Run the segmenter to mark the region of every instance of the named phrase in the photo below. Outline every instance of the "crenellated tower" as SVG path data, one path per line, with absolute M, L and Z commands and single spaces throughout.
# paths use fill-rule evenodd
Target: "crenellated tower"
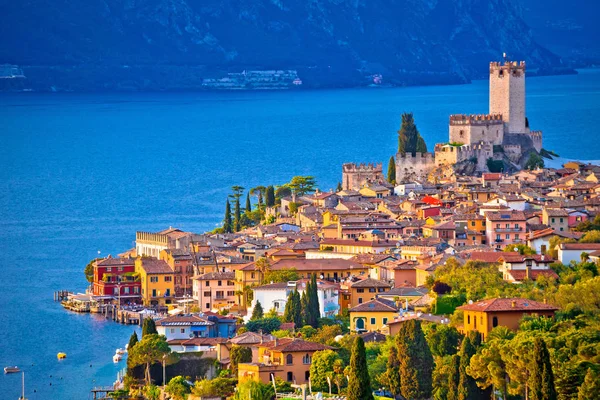
M 501 114 L 505 127 L 506 134 L 528 134 L 526 123 L 525 90 L 525 61 L 515 62 L 505 60 L 504 62 L 490 62 L 489 97 L 489 114 Z

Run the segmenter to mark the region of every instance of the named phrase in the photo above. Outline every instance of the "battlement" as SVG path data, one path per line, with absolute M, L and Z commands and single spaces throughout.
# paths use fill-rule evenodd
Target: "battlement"
M 136 234 L 136 242 L 138 243 L 155 244 L 167 246 L 168 244 L 168 236 L 163 234 L 147 232 L 137 231 Z
M 404 153 L 406 154 L 397 153 L 396 158 L 398 164 L 398 160 L 402 160 L 406 162 L 419 162 L 420 160 L 425 161 L 430 161 L 434 160 L 434 154 L 432 153 L 418 153 L 418 152 L 413 155 L 412 153 Z
M 541 138 L 542 136 L 542 131 L 537 130 L 533 131 L 533 130 L 528 134 L 533 138 Z
M 526 64 L 524 60 L 519 62 L 515 61 L 505 61 L 503 62 L 490 62 L 490 75 L 495 74 L 499 76 L 503 76 L 505 74 L 510 74 L 516 77 L 520 77 L 524 76 L 525 72 Z
M 482 150 L 486 150 L 492 146 L 488 143 L 479 142 L 481 143 L 472 144 L 468 145 L 467 144 L 460 146 L 456 146 L 448 144 L 444 144 L 438 143 L 435 147 L 435 152 L 455 152 L 457 153 L 470 152 Z
M 358 164 L 354 163 L 344 163 L 343 166 L 343 172 L 351 173 L 368 172 L 382 172 L 382 163 L 362 163 Z
M 500 114 L 473 114 L 469 115 L 463 114 L 454 114 L 450 116 L 450 125 L 480 125 L 499 124 L 503 124 L 502 115 Z

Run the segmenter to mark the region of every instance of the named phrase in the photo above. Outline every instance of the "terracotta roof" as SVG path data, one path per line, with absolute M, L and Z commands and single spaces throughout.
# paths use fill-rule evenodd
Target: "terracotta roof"
M 352 284 L 352 288 L 366 288 L 377 287 L 390 288 L 391 286 L 390 284 L 379 280 L 368 278 L 356 282 Z
M 392 241 L 384 240 L 364 241 L 348 239 L 327 239 L 321 242 L 324 245 L 347 245 L 352 246 L 375 247 L 394 247 L 396 242 Z
M 169 274 L 174 272 L 167 263 L 163 260 L 159 260 L 148 258 L 141 258 L 141 266 L 147 274 Z
M 529 240 L 532 240 L 549 236 L 554 236 L 555 234 L 554 229 L 552 228 L 546 228 L 544 229 L 535 231 L 530 233 L 529 238 Z
M 196 346 L 214 346 L 220 343 L 226 343 L 228 339 L 216 337 L 214 338 L 195 337 L 197 338 L 183 339 L 173 339 L 166 342 L 170 345 Z
M 351 259 L 362 264 L 376 264 L 380 262 L 389 258 L 392 259 L 396 259 L 390 255 L 386 254 L 360 254 L 355 256 Z
M 487 180 L 499 180 L 502 178 L 502 174 L 500 173 L 483 173 L 482 175 L 482 179 Z
M 505 257 L 508 255 L 519 255 L 519 252 L 507 252 L 485 251 L 476 251 L 470 253 L 470 261 L 479 261 L 487 263 L 494 263 L 499 262 L 500 258 Z
M 133 266 L 135 263 L 135 259 L 131 258 L 119 258 L 121 257 L 115 258 L 110 257 L 103 260 L 97 262 L 98 267 L 99 266 Z
M 557 279 L 558 275 L 552 269 L 542 270 L 535 270 L 533 269 L 529 271 L 529 276 L 531 280 L 536 281 L 539 276 L 543 275 Z M 522 281 L 526 279 L 527 275 L 527 271 L 523 270 L 509 270 L 505 272 L 512 276 L 515 281 Z
M 306 341 L 298 338 L 290 339 L 283 338 L 285 339 L 276 340 L 270 343 L 274 343 L 275 345 L 271 347 L 272 351 L 285 352 L 299 352 L 318 351 L 331 349 L 333 348 L 319 343 Z
M 561 250 L 580 250 L 591 251 L 600 250 L 600 243 L 562 243 L 559 245 Z
M 569 213 L 566 209 L 558 208 L 546 208 L 545 210 L 546 214 L 550 217 L 568 217 Z
M 195 278 L 195 279 L 200 280 L 234 280 L 235 278 L 235 272 L 209 272 L 211 273 L 206 273 Z
M 176 315 L 174 316 L 170 316 L 166 318 L 160 320 L 156 322 L 156 326 L 203 326 L 214 325 L 214 323 L 198 316 L 192 315 Z
M 486 217 L 491 221 L 522 221 L 526 220 L 525 214 L 521 211 L 503 211 L 499 212 L 486 212 Z
M 232 344 L 243 345 L 258 344 L 262 342 L 267 342 L 271 341 L 275 339 L 275 337 L 269 334 L 262 335 L 258 333 L 248 331 L 248 332 L 243 333 L 234 337 L 229 340 Z
M 549 256 L 536 254 L 532 255 L 522 255 L 518 253 L 506 252 L 500 257 L 500 261 L 504 261 L 507 263 L 519 263 L 524 262 L 527 260 L 534 260 L 538 263 L 545 263 L 549 264 L 555 261 L 552 257 Z
M 351 260 L 339 259 L 291 259 L 287 260 L 280 260 L 271 264 L 271 270 L 285 270 L 294 268 L 298 271 L 310 271 L 341 270 L 346 270 L 359 269 L 363 270 L 366 268 L 361 264 Z
M 386 335 L 383 334 L 378 332 L 367 332 L 360 335 L 364 342 L 385 342 L 386 340 Z
M 557 307 L 547 304 L 531 300 L 520 298 L 495 298 L 461 306 L 458 309 L 469 311 L 498 312 L 523 311 L 547 311 L 558 310 Z
M 393 301 L 377 298 L 364 303 L 360 304 L 354 307 L 349 310 L 351 312 L 397 312 L 398 308 Z

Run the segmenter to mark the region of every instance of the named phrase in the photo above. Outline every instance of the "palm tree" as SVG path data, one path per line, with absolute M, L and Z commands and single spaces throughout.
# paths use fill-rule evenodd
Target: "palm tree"
M 250 190 L 250 195 L 255 196 L 257 197 L 258 209 L 261 209 L 263 206 L 263 199 L 265 196 L 266 191 L 266 187 L 264 186 L 257 186 L 251 189 Z

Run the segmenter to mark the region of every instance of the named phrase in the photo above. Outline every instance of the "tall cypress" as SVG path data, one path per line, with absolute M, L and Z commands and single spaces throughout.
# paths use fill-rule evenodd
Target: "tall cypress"
M 309 320 L 308 313 L 308 297 L 307 292 L 308 288 L 307 288 L 302 292 L 301 299 L 302 320 L 302 325 L 309 325 L 308 320 Z
M 431 397 L 432 389 L 432 375 L 434 367 L 434 361 L 429 347 L 427 343 L 419 320 L 408 320 L 402 324 L 396 338 L 396 344 L 398 352 L 398 357 L 400 361 L 400 374 L 401 378 L 400 387 L 402 396 L 411 399 L 427 399 Z
M 395 184 L 396 182 L 396 166 L 395 161 L 393 156 L 391 156 L 389 161 L 388 168 L 387 177 L 387 181 L 391 184 Z
M 347 391 L 347 400 L 373 400 L 374 398 L 372 392 L 366 357 L 366 353 L 363 339 L 359 336 L 353 343 L 350 361 L 349 380 Z
M 250 194 L 248 191 L 246 199 L 245 211 L 246 213 L 250 213 L 252 211 L 251 206 L 250 198 Z
M 539 337 L 534 340 L 534 367 L 531 378 L 531 400 L 557 400 L 557 393 L 555 388 L 553 372 L 550 361 L 550 356 L 545 341 Z
M 252 312 L 251 319 L 252 320 L 262 319 L 264 316 L 264 311 L 260 301 L 257 300 Z
M 241 230 L 241 224 L 240 222 L 241 216 L 240 201 L 238 196 L 235 200 L 234 217 L 233 228 L 234 232 L 237 232 Z
M 401 117 L 402 121 L 400 130 L 398 132 L 398 137 L 399 143 L 398 148 L 398 152 L 404 155 L 407 153 L 414 155 L 418 152 L 422 153 L 427 152 L 427 147 L 425 141 L 421 136 L 414 122 L 414 118 L 412 113 L 403 113 Z
M 266 189 L 266 196 L 265 203 L 267 207 L 273 207 L 275 204 L 275 194 L 274 187 L 271 185 L 269 185 Z
M 318 322 L 320 315 L 320 309 L 318 295 L 318 288 L 316 278 L 316 274 L 312 274 L 310 280 L 307 284 L 305 292 L 307 293 L 307 305 L 306 316 L 307 320 L 306 323 L 314 328 L 318 328 Z
M 226 233 L 231 233 L 232 231 L 232 223 L 231 208 L 230 204 L 229 199 L 227 199 L 226 204 L 225 215 L 223 223 L 223 231 Z
M 341 182 L 338 182 L 336 189 L 336 193 L 342 191 L 343 189 Z
M 588 369 L 583 382 L 578 391 L 578 400 L 585 400 L 594 399 L 600 398 L 600 373 L 592 368 L 588 368 Z
M 451 368 L 450 373 L 448 377 L 448 386 L 447 391 L 446 400 L 458 400 L 459 385 L 460 371 L 460 355 L 455 354 L 451 356 Z
M 459 373 L 458 400 L 482 399 L 484 395 L 481 390 L 477 387 L 476 382 L 472 377 L 467 374 L 466 370 L 470 363 L 471 358 L 477 351 L 477 347 L 480 343 L 480 336 L 477 331 L 472 336 L 471 332 L 462 341 L 459 353 L 460 358 Z
M 142 331 L 142 338 L 149 334 L 156 334 L 158 333 L 156 327 L 156 325 L 154 319 L 150 318 L 146 318 L 143 320 Z
M 288 295 L 283 318 L 284 322 L 293 322 L 296 328 L 300 328 L 302 325 L 302 317 L 301 302 L 299 293 L 296 289 Z
M 139 341 L 138 337 L 136 332 L 134 331 L 130 337 L 127 349 L 128 349 L 128 351 L 132 349 Z
M 398 357 L 398 351 L 396 346 L 392 346 L 390 349 L 389 356 L 386 366 L 386 370 L 382 380 L 380 377 L 380 381 L 384 381 L 386 386 L 392 394 L 396 397 L 400 394 L 401 385 L 400 366 L 400 361 Z

